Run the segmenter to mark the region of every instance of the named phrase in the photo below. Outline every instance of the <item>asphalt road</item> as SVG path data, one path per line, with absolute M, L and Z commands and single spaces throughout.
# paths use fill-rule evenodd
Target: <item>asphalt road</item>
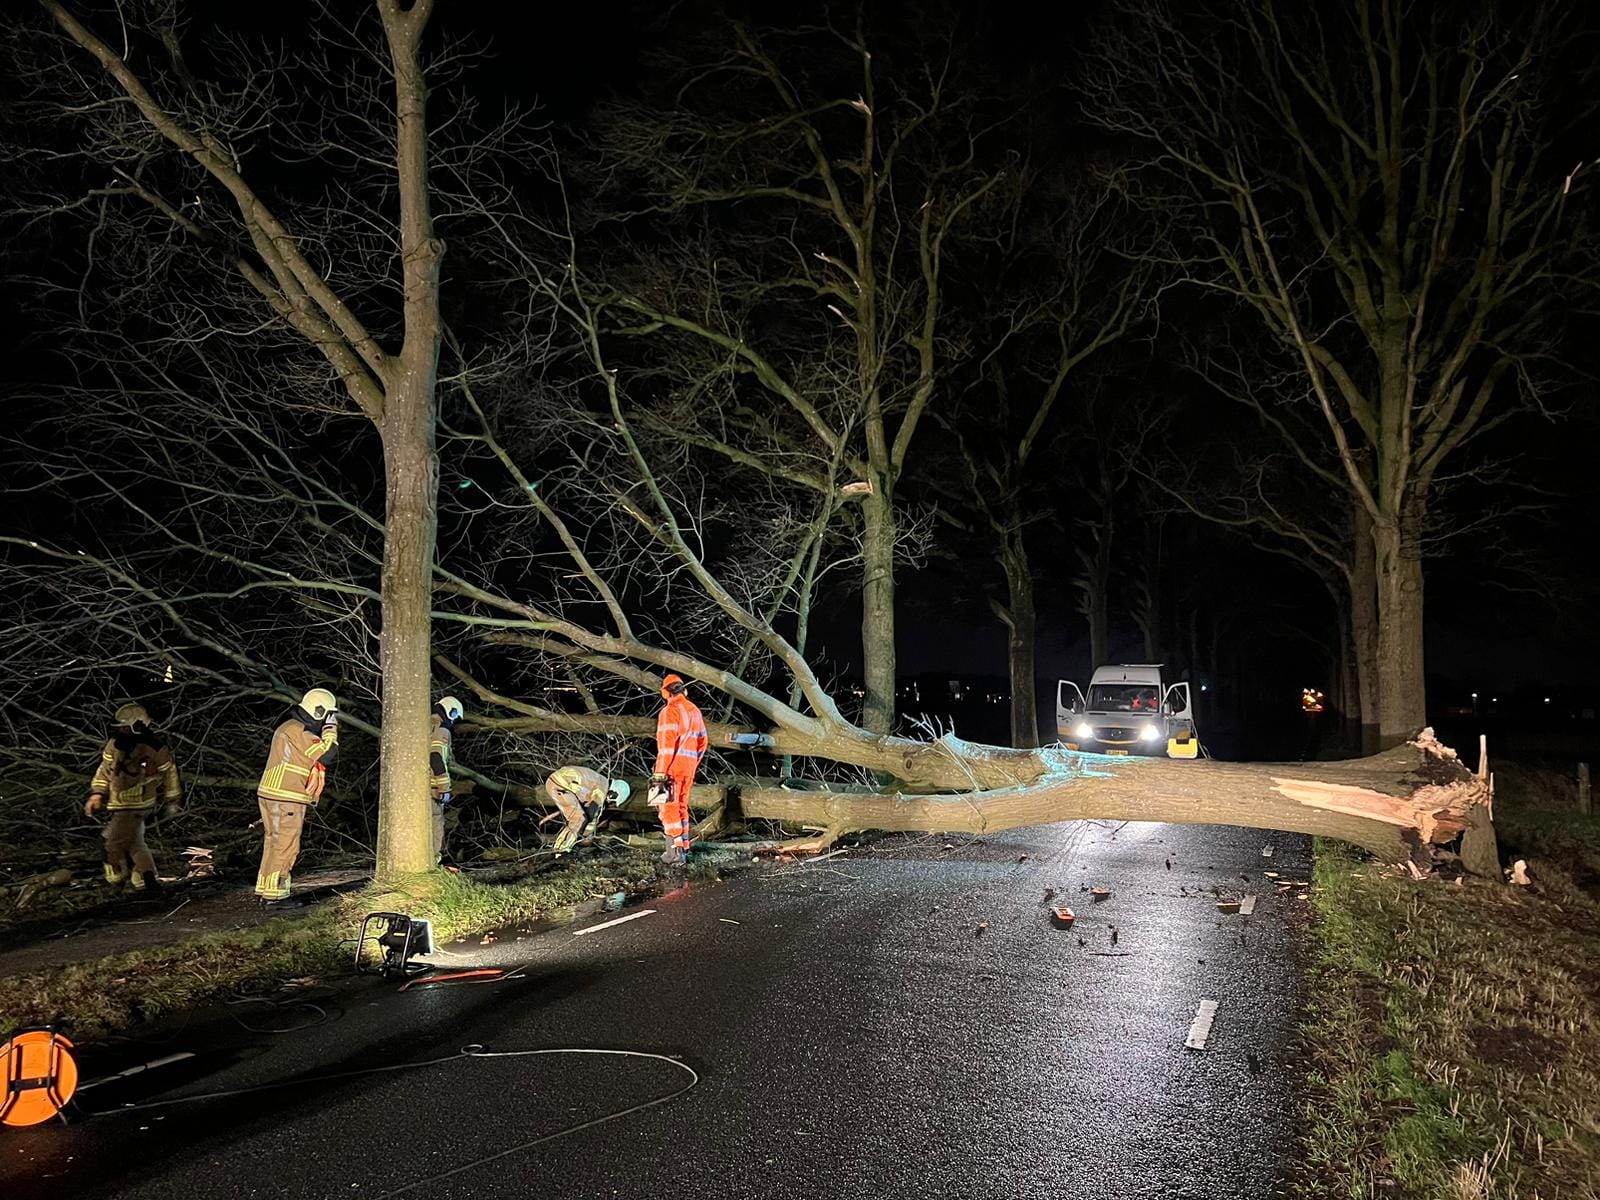
M 290 1080 L 290 1086 L 81 1118 L 71 1125 L 0 1131 L 0 1194 L 9 1197 L 605 1197 L 1055 1197 L 1270 1198 L 1293 1151 L 1292 1034 L 1298 1000 L 1292 895 L 1278 895 L 1262 870 L 1308 879 L 1306 839 L 1241 830 L 1091 822 L 1015 831 L 978 842 L 898 839 L 821 862 L 749 872 L 720 883 L 692 884 L 642 904 L 656 912 L 579 938 L 573 932 L 611 918 L 604 913 L 518 939 L 515 930 L 489 946 L 453 946 L 446 964 L 522 964 L 524 979 L 398 993 L 393 982 L 346 989 L 313 1009 L 239 1009 L 256 1028 L 321 1021 L 300 1033 L 180 1032 L 161 1045 L 124 1044 L 85 1054 L 86 1076 L 188 1048 L 197 1058 L 84 1094 L 85 1108 L 158 1101 Z M 657 1059 L 570 1054 L 468 1059 L 329 1080 L 326 1075 L 451 1056 L 467 1043 L 497 1051 L 598 1046 L 679 1056 L 700 1082 L 670 1103 L 532 1146 L 535 1139 L 683 1088 L 689 1075 Z M 1206 1050 L 1183 1048 L 1197 1006 L 1209 998 L 1219 1005 Z M 1253 918 L 1219 915 L 1213 889 L 1261 896 Z M 1048 886 L 1079 914 L 1074 932 L 1051 929 L 1043 899 Z M 1114 889 L 1104 904 L 1079 891 L 1093 884 Z

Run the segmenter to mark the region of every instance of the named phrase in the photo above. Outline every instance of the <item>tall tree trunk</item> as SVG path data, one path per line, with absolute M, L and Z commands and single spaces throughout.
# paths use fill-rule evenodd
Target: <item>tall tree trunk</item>
M 389 393 L 384 429 L 386 485 L 386 527 L 382 590 L 383 619 L 380 648 L 383 717 L 380 760 L 380 793 L 377 870 L 380 876 L 425 871 L 434 865 L 429 763 L 431 688 L 431 581 L 435 546 L 438 464 L 434 444 L 432 371 L 423 370 Z
M 1405 529 L 1396 517 L 1373 524 L 1373 539 L 1378 575 L 1378 741 L 1383 750 L 1396 746 L 1427 724 L 1426 693 L 1422 679 L 1422 562 L 1412 547 L 1406 546 Z
M 399 355 L 388 364 L 381 429 L 385 456 L 386 498 L 385 554 L 382 578 L 383 625 L 380 648 L 383 708 L 377 872 L 381 876 L 424 871 L 434 866 L 429 762 L 431 690 L 431 588 L 437 525 L 436 381 L 442 328 L 439 299 L 442 244 L 434 237 L 429 190 L 425 82 L 420 46 L 432 9 L 431 0 L 417 0 L 403 8 L 399 0 L 377 0 L 393 62 L 397 125 L 396 152 L 405 334 Z
M 1008 662 L 1010 682 L 1011 742 L 1015 748 L 1033 748 L 1039 746 L 1039 733 L 1036 688 L 1036 613 L 1033 582 L 1025 546 L 1019 533 L 1008 539 L 1001 556 L 1008 587 Z
M 864 703 L 861 724 L 872 733 L 886 734 L 892 729 L 895 715 L 896 672 L 894 571 L 895 525 L 887 481 L 881 476 L 873 481 L 875 491 L 864 500 L 862 649 L 864 666 Z
M 1090 639 L 1091 669 L 1105 664 L 1109 658 L 1109 648 L 1107 580 L 1106 575 L 1097 573 L 1089 582 L 1090 590 L 1087 600 L 1088 606 L 1087 613 Z
M 1146 528 L 1144 555 L 1141 571 L 1142 602 L 1139 622 L 1144 641 L 1145 662 L 1160 662 L 1164 647 L 1163 628 L 1164 614 L 1162 610 L 1162 567 L 1163 531 L 1162 522 L 1158 519 Z
M 1406 530 L 1398 519 L 1388 519 L 1373 525 L 1376 567 L 1379 745 L 1385 749 L 1402 743 L 1426 724 L 1425 704 L 1422 564 L 1414 546 L 1406 546 Z
M 1493 831 L 1487 818 L 1492 796 L 1488 781 L 1474 776 L 1429 734 L 1414 747 L 1401 747 L 1372 758 L 1334 762 L 1284 764 L 1204 762 L 1082 756 L 1053 747 L 1027 754 L 992 751 L 982 760 L 986 769 L 1000 774 L 1008 768 L 1028 784 L 975 792 L 967 782 L 955 793 L 919 795 L 744 787 L 740 801 L 744 815 L 824 828 L 832 838 L 854 830 L 993 833 L 1006 829 L 1073 819 L 1099 819 L 1221 824 L 1311 833 L 1353 842 L 1392 862 L 1409 860 L 1424 868 L 1443 856 L 1440 850 L 1470 827 Z
M 1354 505 L 1354 518 L 1350 583 L 1349 611 L 1360 735 L 1355 751 L 1363 755 L 1375 753 L 1379 750 L 1380 697 L 1376 553 L 1371 521 L 1364 507 L 1357 501 Z
M 1335 595 L 1335 614 L 1338 628 L 1335 676 L 1337 691 L 1335 706 L 1341 714 L 1341 739 L 1346 757 L 1360 754 L 1361 721 L 1359 689 L 1356 678 L 1357 674 L 1356 658 L 1348 594 Z

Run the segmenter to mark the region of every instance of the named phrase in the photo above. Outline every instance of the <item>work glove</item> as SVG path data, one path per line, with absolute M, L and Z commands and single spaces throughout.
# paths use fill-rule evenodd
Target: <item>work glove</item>
M 92 816 L 100 809 L 104 801 L 103 795 L 97 793 L 91 795 L 88 799 L 84 807 L 84 812 L 86 816 Z
M 442 806 L 450 803 L 453 797 L 453 793 L 448 791 L 443 793 L 442 793 L 438 799 L 438 803 Z

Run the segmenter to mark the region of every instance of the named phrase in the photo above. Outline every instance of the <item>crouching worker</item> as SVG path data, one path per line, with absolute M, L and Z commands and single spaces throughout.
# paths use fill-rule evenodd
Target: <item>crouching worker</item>
M 631 788 L 624 780 L 609 780 L 601 774 L 580 766 L 566 766 L 558 769 L 546 778 L 546 790 L 565 820 L 565 826 L 555 840 L 553 850 L 557 855 L 569 852 L 578 844 L 590 845 L 607 803 L 620 806 L 628 800 Z M 546 821 L 554 819 L 557 814 L 552 814 Z
M 264 902 L 287 899 L 291 892 L 291 873 L 297 859 L 307 810 L 317 804 L 325 784 L 326 767 L 334 761 L 337 745 L 337 716 L 335 695 L 327 689 L 317 688 L 308 691 L 286 721 L 275 730 L 265 768 L 258 786 L 258 798 L 263 827 L 263 849 L 255 892 Z
M 174 759 L 163 737 L 152 729 L 148 712 L 138 704 L 126 704 L 116 711 L 113 731 L 102 752 L 101 761 L 91 783 L 85 814 L 92 815 L 104 805 L 110 817 L 103 835 L 105 846 L 104 877 L 109 884 L 129 883 L 136 892 L 157 886 L 156 866 L 144 838 L 144 826 L 159 801 L 174 807 L 182 796 Z
M 446 695 L 438 701 L 431 714 L 432 729 L 429 758 L 431 777 L 430 790 L 433 801 L 433 832 L 436 865 L 442 863 L 445 826 L 444 820 L 445 808 L 453 798 L 453 785 L 449 768 L 453 760 L 453 729 L 464 717 L 464 708 L 455 696 Z

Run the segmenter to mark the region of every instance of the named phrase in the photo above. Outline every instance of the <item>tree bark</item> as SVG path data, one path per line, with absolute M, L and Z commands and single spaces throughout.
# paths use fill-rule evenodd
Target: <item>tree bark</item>
M 1371 522 L 1363 505 L 1355 500 L 1350 581 L 1349 611 L 1359 728 L 1358 754 L 1367 755 L 1375 753 L 1380 749 L 1379 724 L 1379 668 L 1376 557 Z
M 1112 534 L 1111 516 L 1107 511 L 1105 523 L 1092 532 L 1093 544 L 1091 550 L 1079 552 L 1085 569 L 1077 582 L 1080 592 L 1080 610 L 1087 619 L 1090 647 L 1090 670 L 1106 663 L 1109 655 L 1108 595 L 1111 564 Z
M 1366 759 L 1310 764 L 1247 764 L 1083 755 L 1052 747 L 1036 752 L 1040 773 L 1033 784 L 951 794 L 869 794 L 746 787 L 739 799 L 744 816 L 822 827 L 834 836 L 860 830 L 985 833 L 1074 819 L 1136 820 L 1186 824 L 1221 824 L 1333 837 L 1365 848 L 1386 861 L 1431 866 L 1470 825 L 1487 819 L 1490 789 L 1426 731 L 1416 742 Z M 963 747 L 969 757 L 985 748 Z
M 1138 622 L 1143 635 L 1145 661 L 1153 663 L 1162 661 L 1164 651 L 1162 577 L 1163 526 L 1158 518 L 1146 528 L 1144 553 L 1140 571 L 1141 602 Z
M 378 850 L 376 868 L 379 877 L 426 870 L 434 866 L 429 762 L 431 689 L 432 572 L 435 544 L 438 466 L 434 443 L 433 373 L 425 368 L 390 393 L 384 425 L 386 506 L 380 650 L 383 718 L 380 746 Z
M 1386 748 L 1400 744 L 1425 724 L 1422 563 L 1414 549 L 1405 545 L 1407 532 L 1397 519 L 1374 523 L 1373 534 L 1376 561 L 1377 679 L 1380 748 Z
M 1009 539 L 1001 556 L 1008 587 L 1008 665 L 1010 684 L 1011 741 L 1015 748 L 1032 748 L 1039 746 L 1039 730 L 1036 679 L 1036 630 L 1037 620 L 1033 582 L 1025 547 L 1019 534 Z
M 398 0 L 377 0 L 390 50 L 395 87 L 398 212 L 403 287 L 404 337 L 399 355 L 388 364 L 381 429 L 385 456 L 386 514 L 382 596 L 383 620 L 380 649 L 384 722 L 381 744 L 377 875 L 381 877 L 424 871 L 435 867 L 429 782 L 432 579 L 437 524 L 436 379 L 442 328 L 440 313 L 440 261 L 444 248 L 434 235 L 430 201 L 426 93 L 420 43 L 430 15 L 432 0 L 418 0 L 403 8 Z
M 896 671 L 894 554 L 895 550 L 895 524 L 887 480 L 881 477 L 874 481 L 874 491 L 864 501 L 862 653 L 865 696 L 861 721 L 864 728 L 873 733 L 886 734 L 892 730 L 895 714 Z

